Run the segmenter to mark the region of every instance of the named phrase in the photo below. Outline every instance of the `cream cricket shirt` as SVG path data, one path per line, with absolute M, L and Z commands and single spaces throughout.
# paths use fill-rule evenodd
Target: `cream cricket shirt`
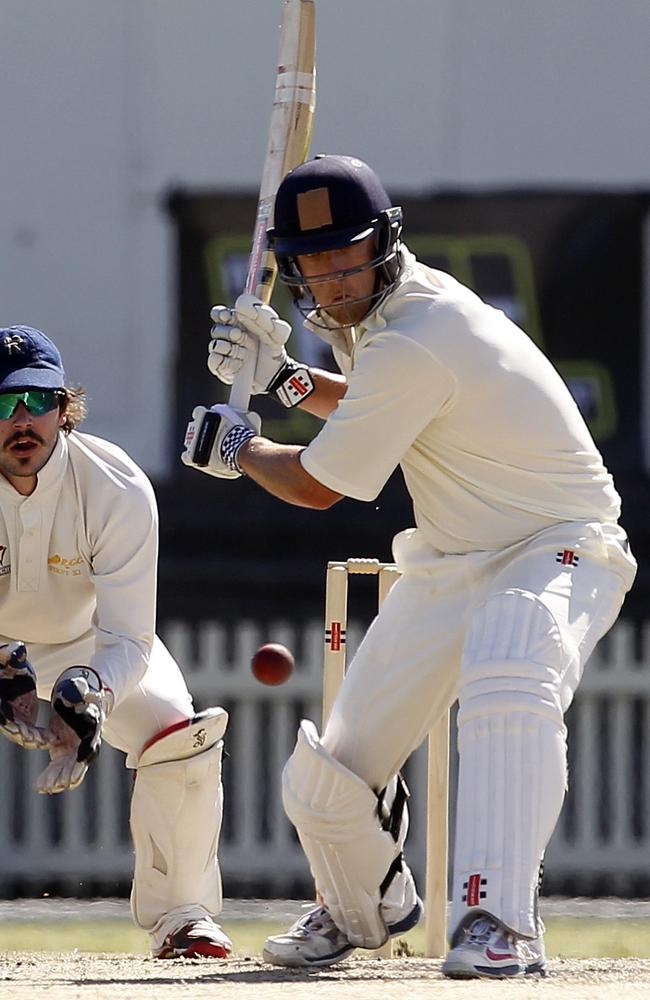
M 37 488 L 31 496 L 23 497 L 0 475 L 0 635 L 29 643 L 58 644 L 69 643 L 93 629 L 96 650 L 89 663 L 114 692 L 117 704 L 138 682 L 144 673 L 154 637 L 158 538 L 156 501 L 149 481 L 135 463 L 117 446 L 93 436 L 72 432 L 67 438 L 61 433 L 51 458 L 39 474 Z
M 363 325 L 347 333 L 314 329 L 332 344 L 337 362 L 349 381 L 346 395 L 300 458 L 304 467 L 316 479 L 337 492 L 361 500 L 374 500 L 398 463 L 413 501 L 416 523 L 432 546 L 447 554 L 501 549 L 561 521 L 615 522 L 620 514 L 620 499 L 575 402 L 559 375 L 531 339 L 500 311 L 488 305 L 446 273 L 426 268 L 409 253 L 399 286 Z

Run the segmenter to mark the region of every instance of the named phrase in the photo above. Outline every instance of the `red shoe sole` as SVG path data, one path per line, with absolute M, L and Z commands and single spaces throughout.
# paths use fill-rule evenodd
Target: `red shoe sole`
M 196 957 L 216 958 L 225 959 L 230 955 L 230 950 L 224 946 L 206 941 L 197 941 L 182 952 L 181 957 L 191 958 Z

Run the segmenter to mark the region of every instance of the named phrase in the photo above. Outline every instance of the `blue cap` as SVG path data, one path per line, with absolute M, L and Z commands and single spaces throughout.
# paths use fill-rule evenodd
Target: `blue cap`
M 26 326 L 14 326 L 0 329 L 0 393 L 23 388 L 54 389 L 63 389 L 65 385 L 65 375 L 60 354 L 53 342 L 42 331 Z
M 274 208 L 274 224 L 268 233 L 270 244 L 276 254 L 292 255 L 317 252 L 349 246 L 369 236 L 382 213 L 392 207 L 388 194 L 374 171 L 362 160 L 351 156 L 321 154 L 291 170 L 282 181 L 277 191 Z

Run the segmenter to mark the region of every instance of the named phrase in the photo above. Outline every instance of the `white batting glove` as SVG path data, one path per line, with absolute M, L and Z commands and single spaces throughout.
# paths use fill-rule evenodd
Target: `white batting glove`
M 90 667 L 74 666 L 63 672 L 54 685 L 51 702 L 52 712 L 49 728 L 51 739 L 50 753 L 51 761 L 37 779 L 36 790 L 43 794 L 54 794 L 78 787 L 83 780 L 89 767 L 99 754 L 103 724 L 113 705 L 113 693 L 104 687 L 98 675 Z
M 291 326 L 279 317 L 276 311 L 250 293 L 242 293 L 236 301 L 234 309 L 221 305 L 213 306 L 210 314 L 213 324 L 207 362 L 210 372 L 226 384 L 231 384 L 244 363 L 249 350 L 257 348 L 257 357 L 252 386 L 252 394 L 272 393 L 286 406 L 294 406 L 313 390 L 313 383 L 306 367 L 301 365 L 288 356 L 285 345 L 291 333 Z M 283 391 L 283 386 L 292 379 L 295 393 Z
M 26 749 L 48 749 L 50 745 L 50 738 L 46 730 L 36 725 L 38 710 L 38 699 L 36 689 L 36 675 L 27 658 L 27 647 L 21 640 L 0 646 L 0 732 L 6 737 Z
M 222 305 L 213 306 L 210 315 L 214 324 L 208 349 L 208 369 L 225 384 L 231 384 L 244 363 L 248 350 L 254 345 L 254 337 L 259 346 L 252 390 L 254 394 L 266 393 L 268 387 L 287 360 L 285 345 L 291 333 L 291 326 L 279 317 L 277 312 L 250 293 L 242 293 L 236 301 L 234 310 Z
M 181 456 L 184 464 L 210 475 L 228 479 L 238 478 L 243 474 L 237 462 L 237 455 L 242 445 L 251 438 L 259 434 L 261 429 L 261 419 L 258 414 L 248 411 L 243 413 L 225 404 L 219 404 L 208 409 L 203 406 L 195 407 L 185 435 L 185 449 Z

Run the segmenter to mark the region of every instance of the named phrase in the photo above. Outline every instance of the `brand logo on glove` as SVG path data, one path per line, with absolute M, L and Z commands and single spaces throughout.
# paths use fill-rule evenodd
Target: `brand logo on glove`
M 289 385 L 291 389 L 297 395 L 303 397 L 309 390 L 309 386 L 304 383 L 299 376 L 295 376 L 290 379 Z
M 303 367 L 295 367 L 295 362 L 292 368 L 288 363 L 283 371 L 289 370 L 289 375 L 277 384 L 273 389 L 279 401 L 287 408 L 291 408 L 297 405 L 314 391 L 315 385 L 312 377 L 308 369 Z

